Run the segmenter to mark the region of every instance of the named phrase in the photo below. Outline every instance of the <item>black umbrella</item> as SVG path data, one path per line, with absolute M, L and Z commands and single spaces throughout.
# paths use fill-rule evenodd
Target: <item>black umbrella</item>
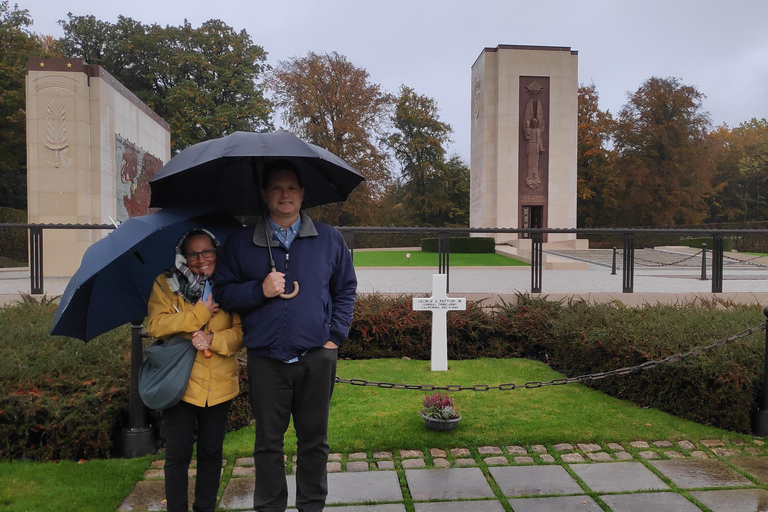
M 190 146 L 175 156 L 150 180 L 151 192 L 150 207 L 210 206 L 227 208 L 235 215 L 261 214 L 259 176 L 265 164 L 273 160 L 288 160 L 298 169 L 305 193 L 302 204 L 304 208 L 346 200 L 351 191 L 364 180 L 363 176 L 343 160 L 325 149 L 306 142 L 287 132 L 260 133 L 236 132 L 227 136 Z
M 168 208 L 146 216 L 129 218 L 113 231 L 87 249 L 83 257 L 81 265 L 69 282 L 63 294 L 56 312 L 51 334 L 69 336 L 86 341 L 126 323 L 143 319 L 147 314 L 147 302 L 155 279 L 159 274 L 173 265 L 176 245 L 183 234 L 194 228 L 204 228 L 210 231 L 222 242 L 233 232 L 241 227 L 227 210 L 203 209 L 176 209 Z

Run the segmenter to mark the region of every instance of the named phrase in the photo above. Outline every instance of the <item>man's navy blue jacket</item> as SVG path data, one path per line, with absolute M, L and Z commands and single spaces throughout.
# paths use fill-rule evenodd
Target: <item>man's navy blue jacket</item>
M 287 361 L 313 348 L 319 347 L 330 340 L 340 346 L 347 339 L 352 318 L 357 282 L 351 256 L 340 232 L 326 224 L 313 221 L 301 211 L 301 227 L 289 250 L 277 240 L 271 241 L 276 270 L 286 274 L 286 293 L 293 291 L 293 281 L 298 281 L 301 290 L 293 299 L 265 298 L 262 288 L 262 281 L 270 271 L 263 218 L 253 227 L 247 227 L 229 237 L 217 259 L 214 277 L 214 298 L 225 311 L 240 313 L 244 334 L 244 343 L 250 355 Z M 289 269 L 285 270 L 286 254 L 289 254 Z

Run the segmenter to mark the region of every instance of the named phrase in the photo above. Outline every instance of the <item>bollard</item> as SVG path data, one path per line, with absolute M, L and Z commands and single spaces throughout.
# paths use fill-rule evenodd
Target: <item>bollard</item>
M 613 246 L 612 265 L 612 270 L 611 275 L 617 275 L 617 248 Z
M 700 280 L 707 280 L 707 270 L 706 265 L 707 265 L 706 261 L 707 245 L 708 244 L 704 243 L 702 245 L 702 256 L 701 271 L 701 275 Z
M 123 458 L 135 458 L 156 452 L 155 442 L 156 438 L 155 430 L 149 423 L 148 410 L 141 399 L 138 392 L 139 373 L 143 359 L 143 346 L 142 339 L 148 336 L 143 329 L 141 321 L 133 321 L 131 325 L 132 338 L 131 349 L 131 371 L 128 426 L 123 428 L 121 433 L 122 451 Z
M 753 416 L 753 434 L 762 437 L 768 435 L 768 306 L 764 306 L 763 312 L 766 317 L 766 343 L 765 347 L 764 360 L 762 384 L 762 394 L 759 408 Z

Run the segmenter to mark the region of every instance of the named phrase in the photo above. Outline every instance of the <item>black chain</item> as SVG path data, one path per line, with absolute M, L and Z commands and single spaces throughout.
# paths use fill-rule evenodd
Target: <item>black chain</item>
M 554 379 L 550 381 L 533 381 L 522 384 L 506 383 L 494 386 L 483 384 L 478 384 L 470 386 L 452 385 L 422 385 L 369 381 L 364 379 L 343 379 L 338 376 L 334 379 L 336 383 L 390 389 L 430 391 L 480 391 L 499 390 L 503 391 L 521 389 L 534 389 L 544 387 L 586 382 L 616 376 L 625 375 L 644 370 L 649 370 L 661 364 L 678 362 L 686 358 L 698 355 L 708 350 L 726 345 L 735 341 L 746 337 L 756 332 L 765 330 L 765 323 L 761 325 L 747 329 L 727 338 L 720 339 L 708 345 L 700 346 L 683 353 L 673 354 L 658 360 L 648 361 L 639 365 L 574 377 Z
M 759 255 L 749 259 L 741 260 L 733 258 L 728 257 L 724 258 L 724 265 L 732 265 L 745 264 L 763 268 L 768 267 L 768 265 L 763 264 L 755 262 L 755 260 L 766 257 L 763 255 Z
M 643 262 L 645 267 L 655 267 L 676 266 L 697 257 L 701 255 L 703 251 L 699 251 L 699 252 L 676 261 L 675 262 L 665 263 L 660 262 L 635 256 L 635 260 L 639 262 Z M 768 267 L 766 264 L 756 263 L 756 260 L 767 257 L 763 255 L 759 255 L 749 259 L 742 260 L 729 257 L 724 257 L 724 265 L 749 265 L 762 268 Z
M 679 264 L 690 260 L 702 254 L 702 251 L 699 252 L 681 259 L 677 261 L 668 263 L 663 263 L 635 256 L 635 260 L 639 261 L 646 262 L 645 266 L 654 267 L 674 266 Z

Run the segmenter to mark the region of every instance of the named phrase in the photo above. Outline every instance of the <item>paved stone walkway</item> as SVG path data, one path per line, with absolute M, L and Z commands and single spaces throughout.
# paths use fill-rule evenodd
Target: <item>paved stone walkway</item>
M 629 443 L 590 443 L 519 446 L 491 446 L 463 448 L 348 453 L 333 453 L 329 458 L 329 491 L 327 512 L 504 512 L 504 502 L 515 512 L 601 512 L 604 506 L 615 512 L 694 512 L 708 509 L 713 512 L 768 511 L 768 452 L 762 439 L 747 443 L 739 440 L 709 439 L 696 441 L 637 441 Z M 240 458 L 225 466 L 223 490 L 219 505 L 221 511 L 251 510 L 254 484 L 253 458 Z M 156 461 L 117 511 L 143 511 L 164 510 L 162 461 Z M 287 461 L 290 507 L 295 501 L 295 461 Z M 194 485 L 195 469 L 190 469 L 190 490 Z

